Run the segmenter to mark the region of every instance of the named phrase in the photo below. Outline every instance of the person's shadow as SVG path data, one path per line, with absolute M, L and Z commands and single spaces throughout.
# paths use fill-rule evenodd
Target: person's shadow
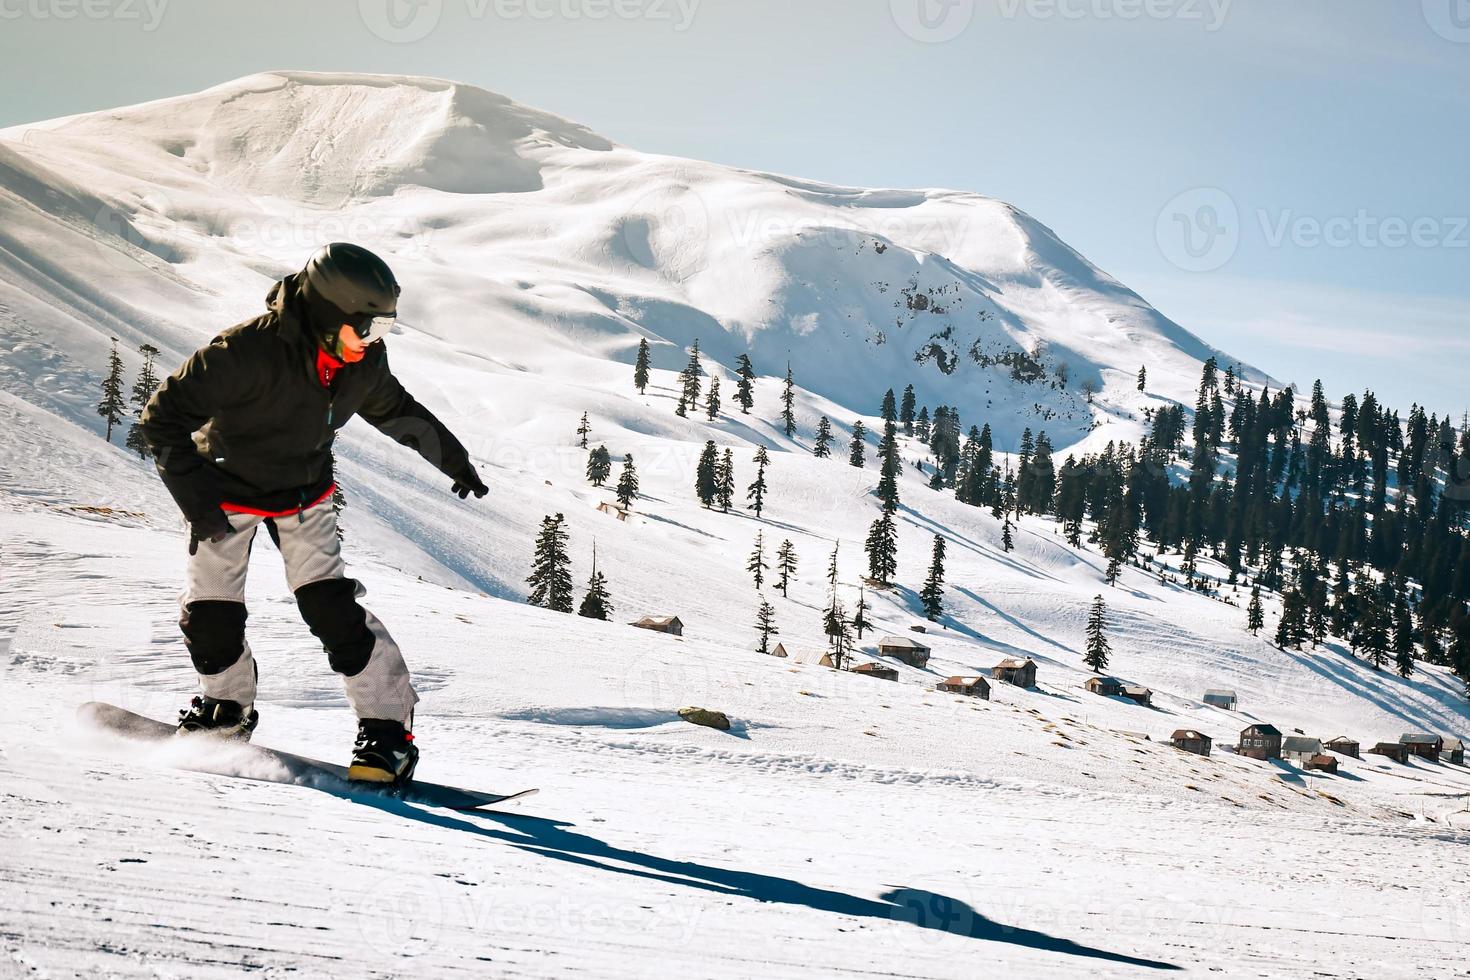
M 1173 964 L 1096 948 L 1023 927 L 1002 924 L 984 916 L 963 901 L 931 891 L 893 886 L 876 900 L 812 886 L 778 876 L 728 869 L 616 847 L 589 835 L 573 831 L 569 822 L 483 810 L 474 811 L 472 815 L 502 826 L 491 826 L 448 812 L 424 809 L 388 797 L 339 791 L 332 793 L 357 803 L 437 827 L 464 832 L 543 857 L 592 869 L 764 902 L 801 906 L 839 915 L 900 921 L 918 927 L 986 941 L 1007 943 L 1038 950 L 1162 970 L 1181 969 Z

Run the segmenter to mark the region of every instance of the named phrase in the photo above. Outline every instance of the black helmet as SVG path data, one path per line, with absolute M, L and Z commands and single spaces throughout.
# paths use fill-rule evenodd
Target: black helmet
M 397 299 L 401 290 L 392 272 L 383 260 L 367 249 L 348 243 L 331 243 L 317 250 L 307 262 L 302 275 L 303 292 L 313 328 L 326 337 L 334 337 L 343 324 L 350 324 L 367 339 L 374 320 L 382 326 L 383 332 L 396 314 Z

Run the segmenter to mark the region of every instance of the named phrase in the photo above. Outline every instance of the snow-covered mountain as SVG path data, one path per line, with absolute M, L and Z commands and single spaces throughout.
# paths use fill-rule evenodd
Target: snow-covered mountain
M 1129 416 L 1137 369 L 1147 366 L 1158 396 L 1191 400 L 1201 361 L 1215 353 L 1013 206 L 969 192 L 848 188 L 631 150 L 574 124 L 473 87 L 420 78 L 273 73 L 246 78 L 195 95 L 0 132 L 8 317 L 45 330 L 76 357 L 79 374 L 95 374 L 99 332 L 133 339 L 142 327 L 162 334 L 170 356 L 184 353 L 203 334 L 255 312 L 266 287 L 325 239 L 352 239 L 386 254 L 406 285 L 404 319 L 409 332 L 491 365 L 567 377 L 578 357 L 631 361 L 640 336 L 655 343 L 655 364 L 677 369 L 694 340 L 720 365 L 749 350 L 761 373 L 781 374 L 790 361 L 800 386 L 855 413 L 872 413 L 885 389 L 913 383 L 921 404 L 958 406 L 964 418 L 989 421 L 1001 445 L 1013 445 L 1023 427 L 1046 428 L 1057 445 L 1072 445 L 1098 420 Z M 1090 410 L 1083 391 L 1089 385 L 1103 394 Z
M 241 966 L 313 974 L 818 976 L 842 969 L 930 976 L 1140 975 L 1164 965 L 1277 975 L 1448 975 L 1469 935 L 1457 870 L 1470 772 L 1447 764 L 1349 760 L 1335 777 L 1221 753 L 1202 759 L 1158 743 L 1179 727 L 1228 743 L 1251 721 L 1371 743 L 1414 729 L 1461 735 L 1470 724 L 1457 680 L 1427 664 L 1408 680 L 1373 672 L 1336 644 L 1283 653 L 1245 631 L 1243 610 L 1128 568 L 1109 590 L 1096 551 L 1068 547 L 1049 520 L 1024 518 L 1006 552 L 998 521 L 903 473 L 899 588 L 869 595 L 878 632 L 915 636 L 917 591 L 935 534 L 948 541 L 946 616 L 927 633 L 934 659 L 890 684 L 751 652 L 757 593 L 743 567 L 756 534 L 793 541 L 802 562 L 787 597 L 766 588 L 785 643 L 819 648 L 826 561 L 836 543 L 844 599 L 855 598 L 878 471 L 810 455 L 816 418 L 873 423 L 883 391 L 913 383 L 922 405 L 952 405 L 1008 448 L 1027 425 L 1065 450 L 1138 437 L 1145 406 L 1190 402 L 1208 348 L 1013 207 L 971 193 L 847 188 L 638 152 L 485 91 L 432 79 L 270 73 L 176 99 L 0 131 L 0 792 L 0 902 L 0 972 L 230 975 Z M 220 328 L 259 312 L 267 287 L 324 241 L 345 239 L 384 253 L 406 285 L 394 369 L 467 442 L 493 492 L 462 503 L 422 461 L 355 422 L 339 443 L 349 561 L 416 671 L 424 777 L 504 788 L 541 785 L 527 821 L 458 817 L 162 768 L 176 753 L 115 755 L 69 726 L 71 706 L 97 696 L 166 717 L 194 683 L 174 620 L 184 550 L 178 516 L 148 464 L 103 440 L 95 406 L 112 336 L 132 373 L 147 342 L 168 370 Z M 260 742 L 335 758 L 351 737 L 347 706 L 263 542 L 252 570 L 252 645 L 263 666 Z M 672 612 L 688 624 L 683 640 L 537 610 L 521 603 L 535 527 L 551 512 L 566 513 L 579 585 L 596 544 L 619 621 Z M 695 339 L 726 382 L 736 354 L 749 351 L 761 376 L 754 410 L 675 416 L 674 375 Z M 757 445 L 772 450 L 765 514 L 708 512 L 691 493 L 695 459 L 707 438 L 734 449 L 742 489 Z M 611 492 L 588 486 L 573 431 L 586 411 L 595 443 L 637 458 L 643 494 L 626 523 L 595 509 Z M 1082 624 L 1097 593 L 1108 601 L 1113 674 L 1154 689 L 1151 708 L 1083 691 Z M 1032 656 L 1039 687 L 996 686 L 988 703 L 936 692 L 936 681 Z M 688 702 L 728 711 L 731 734 L 687 726 L 673 712 Z M 645 396 L 632 389 L 632 354 L 646 336 L 658 369 Z M 796 439 L 776 420 L 787 362 L 798 385 Z M 1236 689 L 1238 713 L 1203 705 L 1205 688 Z

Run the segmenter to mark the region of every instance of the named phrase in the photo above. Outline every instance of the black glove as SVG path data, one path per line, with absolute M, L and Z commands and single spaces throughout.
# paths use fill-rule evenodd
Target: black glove
M 488 492 L 488 487 L 483 483 L 472 465 L 466 464 L 465 468 L 455 475 L 452 489 L 462 500 L 467 498 L 472 492 L 477 499 L 485 496 Z
M 212 512 L 190 524 L 189 556 L 197 555 L 199 541 L 219 542 L 235 531 L 224 512 L 216 507 Z

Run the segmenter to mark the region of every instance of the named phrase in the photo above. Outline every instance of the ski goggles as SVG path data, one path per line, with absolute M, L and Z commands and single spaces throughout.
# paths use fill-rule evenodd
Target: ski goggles
M 348 323 L 366 345 L 379 341 L 388 334 L 396 323 L 396 315 L 375 315 L 365 314 Z

